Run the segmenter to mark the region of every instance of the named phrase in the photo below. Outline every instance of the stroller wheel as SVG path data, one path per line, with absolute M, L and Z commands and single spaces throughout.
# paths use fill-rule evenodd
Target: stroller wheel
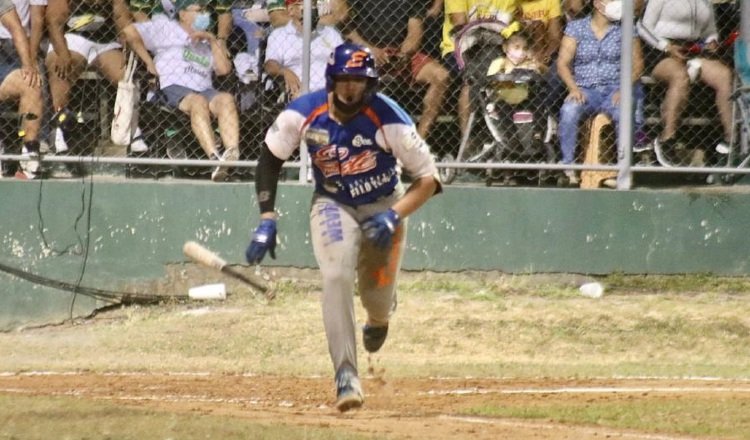
M 439 175 L 442 183 L 447 185 L 451 183 L 455 180 L 457 173 L 457 168 L 439 168 Z M 447 153 L 441 157 L 440 162 L 455 162 L 455 158 L 451 154 Z

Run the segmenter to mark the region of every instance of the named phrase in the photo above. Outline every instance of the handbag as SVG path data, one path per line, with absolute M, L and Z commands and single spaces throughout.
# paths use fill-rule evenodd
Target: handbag
M 140 92 L 138 85 L 134 81 L 134 74 L 137 66 L 137 62 L 133 51 L 129 51 L 129 54 L 123 77 L 118 83 L 118 87 L 114 107 L 114 114 L 111 126 L 111 139 L 114 144 L 127 146 L 132 142 L 138 123 L 138 112 Z

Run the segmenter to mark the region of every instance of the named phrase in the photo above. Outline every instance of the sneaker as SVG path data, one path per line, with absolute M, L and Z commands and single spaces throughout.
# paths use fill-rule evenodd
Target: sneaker
M 145 142 L 142 136 L 138 136 L 131 141 L 130 148 L 130 153 L 143 153 L 148 151 L 149 147 Z
M 20 179 L 34 179 L 38 178 L 40 167 L 38 145 L 36 146 L 35 151 L 30 151 L 25 144 L 22 148 L 22 155 L 29 157 L 29 160 L 23 160 L 19 162 L 21 169 L 16 173 L 16 177 Z M 20 177 L 19 173 L 25 175 Z
M 226 180 L 228 176 L 229 168 L 225 166 L 218 166 L 212 173 L 211 177 L 212 181 L 217 182 L 222 182 Z M 239 159 L 239 152 L 237 148 L 230 148 L 224 151 L 224 152 L 219 159 L 221 161 L 235 161 Z
M 361 407 L 364 401 L 361 385 L 356 372 L 352 367 L 345 365 L 338 369 L 335 378 L 337 390 L 337 398 L 335 406 L 341 412 L 345 412 L 349 410 Z
M 374 353 L 380 349 L 386 339 L 388 332 L 388 325 L 380 327 L 371 326 L 366 323 L 363 327 L 363 344 L 367 352 Z
M 567 178 L 570 185 L 575 185 L 579 184 L 579 180 L 575 170 L 564 170 L 564 174 Z
M 69 148 L 65 140 L 63 131 L 61 127 L 56 127 L 54 135 L 54 149 L 57 154 L 62 153 L 68 151 Z
M 666 140 L 662 140 L 658 138 L 654 139 L 653 145 L 657 160 L 659 164 L 665 167 L 670 167 L 674 166 L 673 163 L 676 163 L 677 159 L 675 155 L 675 151 L 677 143 L 674 137 Z
M 726 155 L 730 153 L 731 150 L 729 142 L 722 140 L 715 147 L 715 151 L 720 154 Z

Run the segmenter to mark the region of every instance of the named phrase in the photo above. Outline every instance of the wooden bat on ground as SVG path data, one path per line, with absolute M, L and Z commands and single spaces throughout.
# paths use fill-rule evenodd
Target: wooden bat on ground
M 192 260 L 197 263 L 210 268 L 216 269 L 223 273 L 240 281 L 265 294 L 266 298 L 270 300 L 274 296 L 265 281 L 255 276 L 244 274 L 233 268 L 223 259 L 213 252 L 196 242 L 189 241 L 184 244 L 183 249 L 184 254 Z

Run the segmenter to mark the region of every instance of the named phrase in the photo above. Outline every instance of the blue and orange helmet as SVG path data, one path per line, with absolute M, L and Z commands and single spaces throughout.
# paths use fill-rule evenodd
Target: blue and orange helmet
M 368 88 L 369 96 L 373 95 L 377 88 L 379 76 L 375 64 L 374 58 L 369 48 L 351 43 L 343 43 L 335 48 L 331 54 L 325 72 L 327 90 L 332 91 L 335 77 L 340 75 L 344 75 L 368 78 L 370 86 Z

